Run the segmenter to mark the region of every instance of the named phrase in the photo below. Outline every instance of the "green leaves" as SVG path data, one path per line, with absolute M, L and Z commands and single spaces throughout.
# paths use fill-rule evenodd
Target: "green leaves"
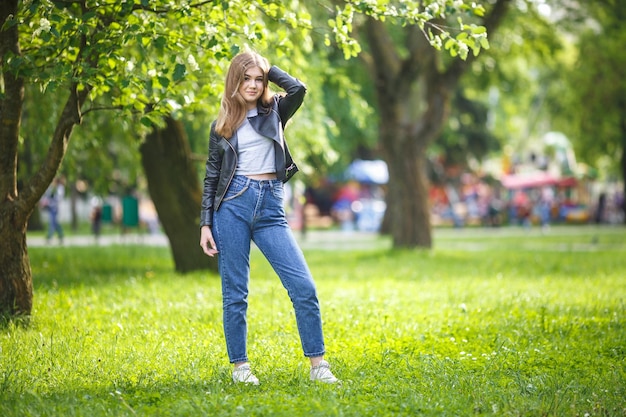
M 107 97 L 114 105 L 131 110 L 150 108 L 158 112 L 165 97 L 175 98 L 194 90 L 197 79 L 193 73 L 205 69 L 204 77 L 220 73 L 210 69 L 230 55 L 233 38 L 217 27 L 224 24 L 224 10 L 236 12 L 233 23 L 243 21 L 243 12 L 238 9 L 224 9 L 222 5 L 194 5 L 188 2 L 142 1 L 117 3 L 90 2 L 85 9 L 66 3 L 56 5 L 45 2 L 21 3 L 18 17 L 20 42 L 23 47 L 23 57 L 9 57 L 4 68 L 26 77 L 28 82 L 39 84 L 44 90 L 74 83 L 92 86 L 91 101 Z M 207 22 L 206 15 L 214 17 L 213 21 Z
M 176 64 L 174 69 L 173 78 L 175 82 L 179 81 L 185 76 L 186 72 L 186 66 L 183 64 Z
M 349 3 L 344 6 L 343 10 L 337 5 L 335 18 L 328 21 L 328 24 L 333 33 L 335 42 L 339 45 L 344 54 L 345 60 L 356 56 L 361 52 L 361 48 L 358 42 L 351 36 L 352 28 L 352 23 L 355 11 L 351 4 Z M 330 45 L 331 43 L 329 34 L 325 36 L 325 45 Z
M 272 48 L 279 56 L 296 47 L 292 40 L 299 37 L 306 39 L 312 27 L 311 16 L 304 8 L 293 9 L 291 2 L 262 2 L 239 0 L 205 3 L 136 0 L 119 3 L 90 2 L 82 9 L 76 4 L 39 2 L 21 3 L 18 18 L 20 42 L 24 47 L 24 57 L 11 57 L 7 62 L 9 70 L 22 74 L 45 90 L 74 83 L 93 86 L 92 101 L 105 97 L 119 107 L 136 110 L 141 107 L 160 112 L 165 98 L 188 103 L 190 93 L 213 93 L 216 88 L 198 89 L 198 83 L 216 85 L 221 79 L 221 65 L 249 43 L 256 49 Z M 465 59 L 470 50 L 475 54 L 489 46 L 484 27 L 464 24 L 459 16 L 460 31 L 456 33 L 443 26 L 436 26 L 435 21 L 451 14 L 479 15 L 485 11 L 480 5 L 460 1 L 442 0 L 432 1 L 421 8 L 416 2 L 367 1 L 348 2 L 335 8 L 334 17 L 328 21 L 329 32 L 324 35 L 324 43 L 329 46 L 333 41 L 340 47 L 346 59 L 357 56 L 362 48 L 352 34 L 354 21 L 364 15 L 383 20 L 391 20 L 402 25 L 416 24 L 423 28 L 433 47 L 446 49 L 451 55 Z M 307 41 L 296 46 L 306 47 Z M 203 98 L 196 96 L 192 103 Z M 141 106 L 136 102 L 141 96 Z
M 359 13 L 383 21 L 390 21 L 402 26 L 413 25 L 419 26 L 432 46 L 438 50 L 442 47 L 453 56 L 458 56 L 462 59 L 466 59 L 470 50 L 474 55 L 478 55 L 481 49 L 489 49 L 486 27 L 473 24 L 464 24 L 464 18 L 473 16 L 482 17 L 486 11 L 483 6 L 474 2 L 466 2 L 459 0 L 434 0 L 426 3 L 382 0 L 373 1 L 366 0 L 348 2 L 342 7 L 336 6 L 335 17 L 327 22 L 334 36 L 334 40 L 343 52 L 346 59 L 357 56 L 362 48 L 352 36 L 352 23 Z M 458 15 L 459 32 L 442 24 L 449 15 Z M 331 45 L 331 37 L 327 34 L 325 38 L 325 45 Z
M 489 43 L 487 37 L 487 32 L 485 27 L 472 24 L 471 25 L 463 24 L 461 18 L 457 18 L 463 32 L 458 33 L 455 38 L 448 34 L 441 34 L 439 38 L 445 38 L 444 49 L 449 51 L 450 55 L 454 57 L 458 56 L 463 60 L 467 59 L 470 49 L 475 57 L 479 54 L 481 49 L 489 49 Z M 433 44 L 432 40 L 435 37 L 431 37 L 431 44 Z M 440 45 L 436 44 L 437 48 Z

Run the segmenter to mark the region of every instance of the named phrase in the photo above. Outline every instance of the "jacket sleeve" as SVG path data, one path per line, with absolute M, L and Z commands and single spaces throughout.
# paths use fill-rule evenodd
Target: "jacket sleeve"
M 276 66 L 272 66 L 268 73 L 268 79 L 275 84 L 283 89 L 287 94 L 279 99 L 278 103 L 279 113 L 283 126 L 284 127 L 287 122 L 300 107 L 304 99 L 306 92 L 306 85 L 286 72 Z
M 200 227 L 207 225 L 211 227 L 214 208 L 215 197 L 221 169 L 223 154 L 219 151 L 218 140 L 218 136 L 215 131 L 215 121 L 211 127 L 209 146 L 203 188 L 203 193 L 201 205 L 200 222 Z

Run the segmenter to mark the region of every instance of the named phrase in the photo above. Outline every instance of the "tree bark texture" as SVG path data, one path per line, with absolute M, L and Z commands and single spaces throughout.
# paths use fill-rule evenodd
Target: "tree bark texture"
M 456 59 L 445 65 L 442 61 L 441 53 L 430 46 L 421 30 L 415 26 L 407 26 L 404 30 L 404 44 L 401 53 L 386 24 L 369 17 L 361 29 L 368 46 L 368 52 L 361 54 L 375 88 L 379 115 L 379 138 L 389 170 L 389 178 L 387 198 L 387 210 L 384 222 L 390 229 L 394 247 L 432 247 L 432 236 L 429 201 L 429 186 L 427 174 L 427 150 L 430 144 L 437 139 L 448 117 L 451 98 L 461 77 L 475 58 L 472 54 L 464 61 Z M 510 0 L 498 0 L 493 5 L 483 24 L 491 34 L 496 29 L 507 11 Z
M 28 209 L 22 205 L 18 198 L 17 187 L 17 156 L 19 133 L 24 97 L 24 78 L 3 71 L 4 96 L 0 98 L 0 248 L 0 317 L 8 317 L 31 314 L 33 293 L 32 276 L 26 245 L 26 221 L 28 217 Z M 20 55 L 17 25 L 4 27 L 0 32 L 0 62 L 4 62 L 6 56 L 10 54 Z M 17 0 L 5 0 L 0 5 L 0 26 L 12 16 L 17 16 Z
M 27 248 L 25 231 L 16 230 L 10 223 L 12 215 L 10 210 L 1 210 L 0 215 L 0 235 L 4 237 L 0 242 L 0 317 L 29 316 L 32 310 L 33 296 L 32 273 Z
M 79 89 L 77 84 L 70 85 L 69 95 L 56 127 L 43 164 L 17 191 L 17 166 L 19 137 L 23 106 L 25 80 L 19 75 L 10 72 L 1 67 L 4 86 L 4 95 L 0 97 L 0 268 L 0 315 L 7 317 L 22 315 L 30 315 L 32 308 L 33 289 L 32 282 L 33 278 L 28 255 L 26 239 L 26 231 L 28 220 L 41 197 L 54 178 L 65 155 L 73 127 L 81 121 L 81 108 L 91 89 L 88 85 Z M 18 33 L 18 25 L 3 25 L 0 34 L 0 62 L 4 62 L 9 55 L 17 56 L 21 55 Z M 0 26 L 9 19 L 17 18 L 17 0 L 0 1 Z M 86 45 L 83 38 L 82 47 Z
M 170 243 L 176 271 L 184 273 L 193 271 L 210 269 L 217 271 L 217 259 L 207 257 L 200 248 L 199 220 L 202 192 L 197 172 L 192 162 L 191 152 L 184 129 L 181 123 L 171 118 L 166 118 L 166 126 L 162 128 L 155 128 L 140 148 L 144 172 L 147 178 L 149 192 L 153 201 L 161 223 Z
M 420 151 L 416 146 L 397 147 L 388 146 L 384 148 L 389 165 L 389 179 L 387 201 L 388 213 L 386 213 L 394 247 L 417 247 L 430 248 L 432 244 L 428 195 L 428 184 L 426 172 L 426 160 L 425 153 Z
M 27 223 L 39 200 L 52 181 L 64 157 L 73 128 L 80 118 L 80 107 L 88 94 L 88 88 L 77 94 L 74 86 L 66 104 L 53 138 L 44 165 L 25 184 L 18 194 L 17 189 L 17 172 L 14 166 L 9 172 L 3 164 L 0 169 L 0 234 L 0 315 L 7 316 L 31 315 L 33 290 L 32 285 L 32 273 L 27 249 L 26 236 Z M 7 157 L 3 151 L 8 148 L 13 149 L 13 159 L 17 159 L 17 145 L 12 146 L 12 142 L 18 143 L 18 133 L 14 135 L 0 129 L 0 149 L 2 149 L 2 164 Z M 17 105 L 17 101 L 7 98 L 2 104 L 3 108 L 9 103 Z

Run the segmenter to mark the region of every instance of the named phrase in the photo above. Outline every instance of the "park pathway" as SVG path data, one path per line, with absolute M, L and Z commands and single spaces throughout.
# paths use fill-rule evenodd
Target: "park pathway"
M 293 233 L 302 249 L 310 249 L 345 250 L 381 248 L 389 247 L 389 239 L 379 236 L 375 233 L 332 231 L 310 231 L 303 235 L 297 231 Z M 167 236 L 162 233 L 151 234 L 147 233 L 105 234 L 96 239 L 93 235 L 74 235 L 67 233 L 61 245 L 56 237 L 48 244 L 44 236 L 27 236 L 27 243 L 29 247 L 49 247 L 53 248 L 79 246 L 140 245 L 151 246 L 170 246 Z
M 614 225 L 597 226 L 593 225 L 556 226 L 547 231 L 539 227 L 528 228 L 517 227 L 452 229 L 454 228 L 437 228 L 433 230 L 433 245 L 434 249 L 453 250 L 461 250 L 481 252 L 500 248 L 504 245 L 513 245 L 525 250 L 580 251 L 594 251 L 606 249 L 620 249 L 626 245 L 625 228 Z M 368 232 L 331 230 L 311 230 L 304 235 L 298 231 L 293 232 L 302 250 L 389 250 L 392 246 L 390 237 Z M 31 235 L 27 237 L 28 247 L 48 247 L 53 248 L 77 246 L 102 246 L 121 245 L 170 246 L 166 235 L 162 233 L 140 233 L 134 232 L 129 234 L 111 233 L 101 235 L 97 241 L 93 235 L 74 235 L 68 232 L 61 246 L 55 238 L 49 245 L 43 235 Z

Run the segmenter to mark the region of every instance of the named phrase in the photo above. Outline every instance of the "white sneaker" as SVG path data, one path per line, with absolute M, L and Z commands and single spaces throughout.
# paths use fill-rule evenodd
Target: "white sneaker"
M 259 380 L 252 372 L 249 364 L 245 364 L 238 367 L 233 370 L 232 376 L 234 383 L 242 383 L 255 385 L 259 385 Z
M 327 361 L 323 360 L 316 366 L 311 367 L 310 376 L 311 381 L 318 381 L 330 384 L 332 384 L 340 382 L 333 374 L 330 369 L 330 365 Z

